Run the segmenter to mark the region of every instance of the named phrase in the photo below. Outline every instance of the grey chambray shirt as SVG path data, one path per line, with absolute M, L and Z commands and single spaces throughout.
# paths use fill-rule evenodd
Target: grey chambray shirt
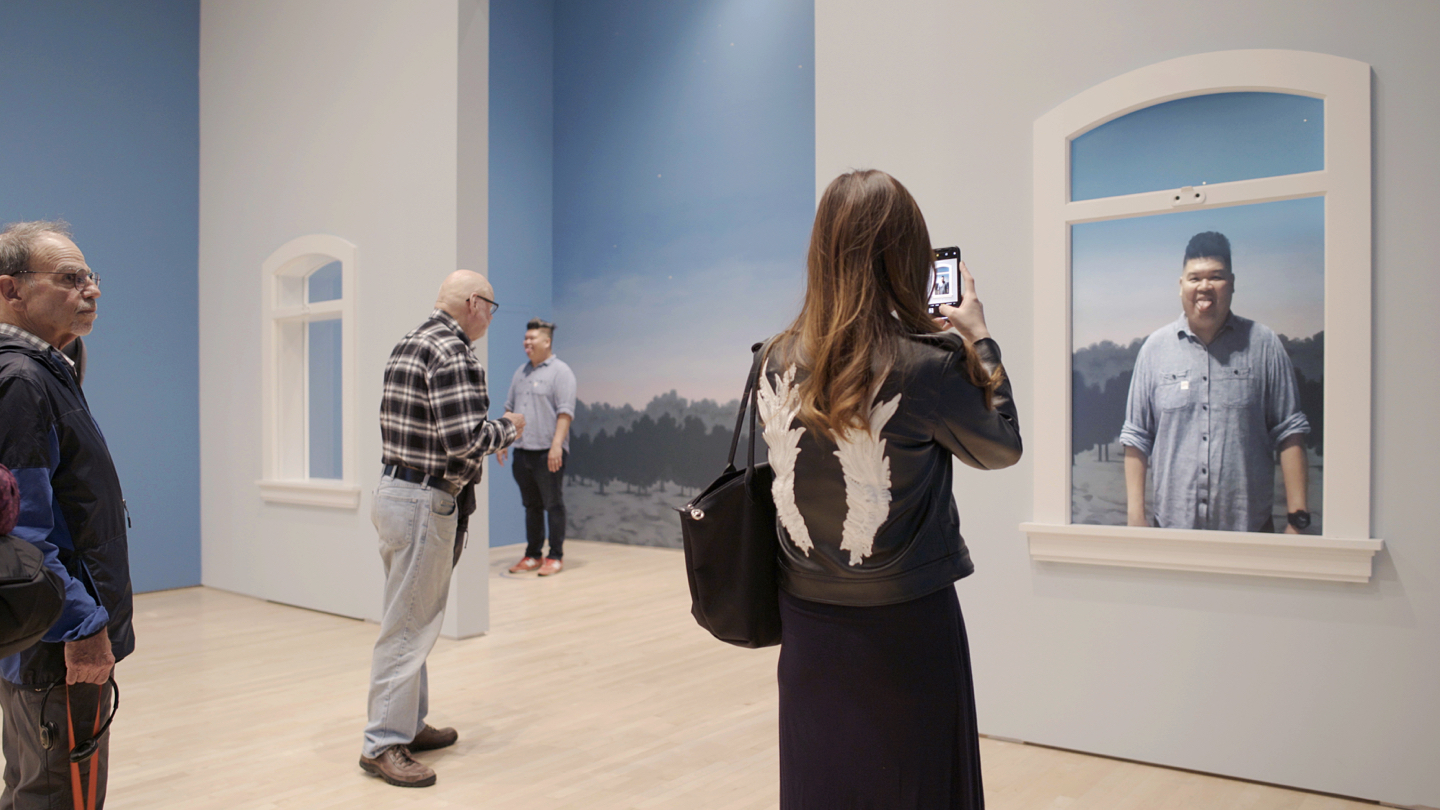
M 1232 313 L 1210 345 L 1205 345 L 1189 328 L 1185 316 L 1149 335 L 1140 349 L 1131 382 L 1120 442 L 1148 455 L 1156 502 L 1148 505 L 1161 527 L 1243 531 L 1260 531 L 1274 510 L 1275 449 L 1287 436 L 1310 433 L 1309 421 L 1298 405 L 1298 388 L 1289 357 L 1272 329 Z
M 523 437 L 513 445 L 520 450 L 549 450 L 555 434 L 559 413 L 574 415 L 576 396 L 576 379 L 569 366 L 553 354 L 537 367 L 528 362 L 518 368 L 513 377 L 504 406 L 506 411 L 520 414 L 526 419 Z M 565 451 L 569 449 L 569 433 L 562 444 Z

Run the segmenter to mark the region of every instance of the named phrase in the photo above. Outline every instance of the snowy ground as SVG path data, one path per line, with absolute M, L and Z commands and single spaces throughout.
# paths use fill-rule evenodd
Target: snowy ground
M 566 537 L 626 544 L 677 548 L 681 546 L 680 522 L 676 509 L 695 495 L 694 491 L 681 491 L 673 482 L 654 488 L 649 493 L 627 492 L 624 485 L 608 485 L 603 495 L 593 483 L 575 483 L 567 480 L 564 491 L 569 527 Z M 1072 471 L 1072 522 L 1079 524 L 1124 525 L 1126 521 L 1126 504 L 1123 468 L 1124 448 L 1117 443 L 1109 446 L 1107 460 L 1097 460 L 1097 451 L 1092 449 L 1076 454 Z M 1321 459 L 1312 452 L 1309 457 L 1309 502 L 1312 514 L 1311 534 L 1323 534 L 1323 471 Z M 1285 520 L 1285 494 L 1277 465 L 1275 480 L 1276 525 L 1283 527 Z M 1153 503 L 1153 491 L 1147 491 L 1147 502 Z
M 1092 448 L 1075 455 L 1072 470 L 1072 522 L 1078 524 L 1125 525 L 1127 511 L 1123 467 L 1124 447 L 1115 443 L 1108 446 L 1108 460 L 1097 460 L 1097 450 Z M 1307 534 L 1323 534 L 1322 515 L 1323 470 L 1321 458 L 1308 450 L 1309 461 L 1308 502 L 1312 516 L 1312 524 Z M 1285 493 L 1277 464 L 1275 478 L 1276 527 L 1285 526 Z M 1153 490 L 1147 479 L 1147 503 L 1153 503 Z
M 679 548 L 681 544 L 680 520 L 676 508 L 684 504 L 695 493 L 687 490 L 685 495 L 673 482 L 654 488 L 648 494 L 628 493 L 623 485 L 609 485 L 602 496 L 593 483 L 572 483 L 567 480 L 564 491 L 568 523 L 567 538 L 594 540 L 627 544 Z

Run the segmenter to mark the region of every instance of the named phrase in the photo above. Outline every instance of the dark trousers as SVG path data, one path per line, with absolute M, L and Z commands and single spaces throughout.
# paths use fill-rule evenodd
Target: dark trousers
M 512 471 L 521 492 L 522 501 L 526 514 L 526 535 L 527 545 L 525 556 L 540 558 L 545 541 L 546 519 L 548 515 L 549 557 L 562 560 L 567 519 L 562 490 L 564 471 L 564 461 L 568 460 L 568 451 L 563 455 L 561 468 L 552 474 L 548 467 L 548 450 L 533 450 L 515 449 Z
M 73 810 L 66 703 L 66 688 L 64 684 L 55 687 L 45 703 L 45 687 L 19 686 L 0 678 L 0 708 L 3 712 L 4 791 L 0 798 L 2 810 Z M 73 717 L 77 741 L 89 740 L 93 734 L 97 703 L 102 691 L 109 692 L 108 688 L 87 684 L 69 686 L 70 713 Z M 93 757 L 79 764 L 82 793 L 88 795 L 91 768 L 98 768 L 96 808 L 103 807 L 107 783 L 109 731 L 107 729 Z M 39 734 L 42 701 L 46 718 L 58 732 L 53 746 L 48 750 L 42 747 Z M 110 709 L 108 695 L 104 707 L 107 716 Z

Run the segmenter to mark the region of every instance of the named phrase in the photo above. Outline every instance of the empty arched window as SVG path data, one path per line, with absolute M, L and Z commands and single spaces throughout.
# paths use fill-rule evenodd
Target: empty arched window
M 292 240 L 273 253 L 263 265 L 262 342 L 264 476 L 259 485 L 266 500 L 346 508 L 358 506 L 359 491 L 355 478 L 353 429 L 354 401 L 354 289 L 356 246 L 343 239 L 325 235 L 311 235 Z
M 1086 91 L 1046 114 L 1035 124 L 1035 199 L 1036 377 L 1039 388 L 1070 394 L 1040 399 L 1032 437 L 1035 459 L 1035 518 L 1026 527 L 1035 559 L 1335 579 L 1366 579 L 1377 542 L 1369 539 L 1369 386 L 1370 351 L 1370 189 L 1369 66 L 1351 60 L 1312 53 L 1257 50 L 1202 54 L 1143 68 Z M 1222 454 L 1217 446 L 1236 398 L 1294 377 L 1298 399 L 1313 428 L 1309 434 L 1259 430 Z M 1213 254 L 1217 233 L 1229 256 L 1227 293 L 1205 280 L 1203 299 L 1187 300 L 1182 279 L 1192 238 Z M 1274 335 L 1221 351 L 1206 330 L 1194 330 L 1196 306 L 1218 308 L 1229 325 L 1255 323 Z M 1133 420 L 1135 412 L 1172 413 L 1193 407 L 1196 418 L 1162 430 L 1170 478 L 1157 475 L 1163 448 Z M 1274 464 L 1286 437 L 1304 441 L 1310 486 L 1293 486 Z M 1282 536 L 1290 491 L 1306 492 L 1317 533 Z M 1141 496 L 1126 479 L 1126 448 L 1142 449 L 1150 464 Z M 1283 347 L 1279 371 L 1241 353 L 1263 343 Z M 1163 501 L 1195 524 L 1170 529 L 1155 506 Z M 1224 498 L 1230 516 L 1259 509 L 1250 521 L 1215 522 Z M 1171 368 L 1154 359 L 1166 335 L 1175 349 Z M 1238 474 L 1237 456 L 1253 449 L 1249 480 Z M 1226 373 L 1224 391 L 1208 376 L 1218 368 Z M 1205 367 L 1186 370 L 1193 354 Z M 1326 378 L 1347 380 L 1346 385 L 1324 386 Z

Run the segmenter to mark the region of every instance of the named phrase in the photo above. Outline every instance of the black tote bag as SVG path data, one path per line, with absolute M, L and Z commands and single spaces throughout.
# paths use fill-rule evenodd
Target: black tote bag
M 721 641 L 752 649 L 780 643 L 777 567 L 778 539 L 776 509 L 771 491 L 774 475 L 768 463 L 755 464 L 755 445 L 757 381 L 772 339 L 751 348 L 755 355 L 742 399 L 726 467 L 719 477 L 689 503 L 679 508 L 686 565 L 692 602 L 692 614 L 700 625 Z M 747 411 L 749 415 L 749 437 L 746 468 L 736 469 L 734 460 Z

